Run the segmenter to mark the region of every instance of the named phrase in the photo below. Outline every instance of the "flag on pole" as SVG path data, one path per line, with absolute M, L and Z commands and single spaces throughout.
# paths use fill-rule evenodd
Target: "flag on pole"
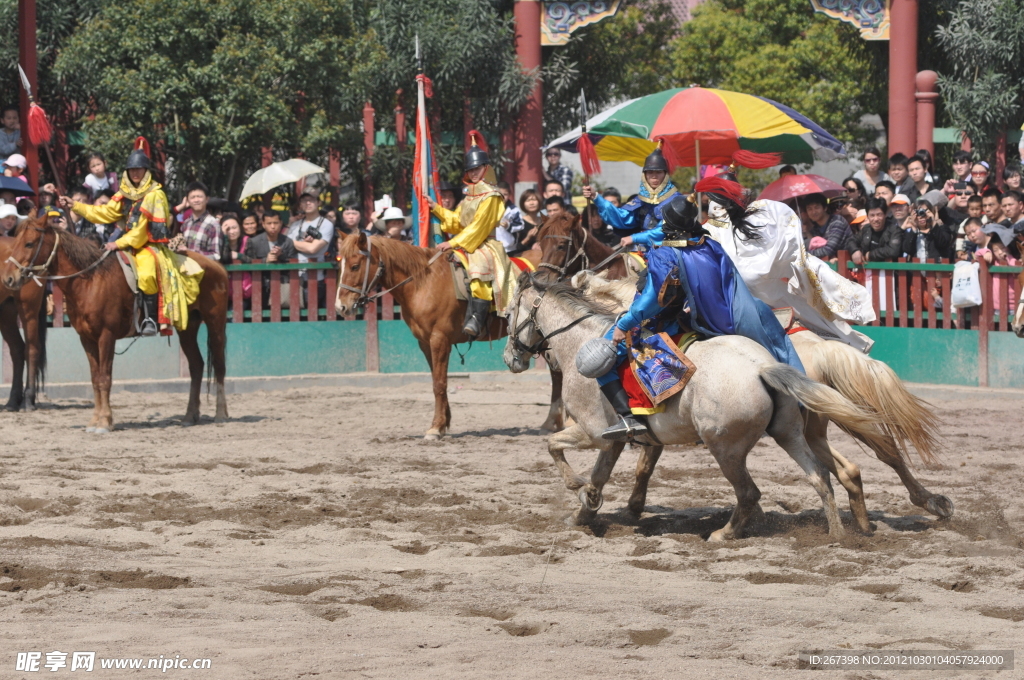
M 434 225 L 440 225 L 439 220 L 431 215 L 427 197 L 437 201 L 438 172 L 435 159 L 432 152 L 431 139 L 426 110 L 425 99 L 432 96 L 432 84 L 429 78 L 421 74 L 416 77 L 418 88 L 418 104 L 415 137 L 415 148 L 413 174 L 413 195 L 412 212 L 414 223 L 414 242 L 424 248 L 432 247 L 435 243 L 433 236 L 435 232 Z

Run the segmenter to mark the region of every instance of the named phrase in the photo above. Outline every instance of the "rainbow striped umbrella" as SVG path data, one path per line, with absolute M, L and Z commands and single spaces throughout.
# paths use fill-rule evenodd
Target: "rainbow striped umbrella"
M 846 156 L 846 147 L 817 124 L 788 107 L 763 97 L 715 89 L 692 87 L 668 90 L 622 103 L 600 113 L 587 121 L 587 133 L 601 160 L 614 161 L 628 160 L 640 165 L 661 139 L 668 160 L 675 165 L 728 164 L 734 151 L 741 149 L 763 153 L 781 153 L 784 163 L 810 163 L 817 159 L 825 161 Z M 583 129 L 578 127 L 548 145 L 575 153 Z

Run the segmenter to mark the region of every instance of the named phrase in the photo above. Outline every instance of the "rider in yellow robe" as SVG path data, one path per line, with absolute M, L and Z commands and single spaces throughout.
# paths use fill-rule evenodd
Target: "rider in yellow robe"
M 494 238 L 494 232 L 505 212 L 505 201 L 495 185 L 495 178 L 487 153 L 476 144 L 475 140 L 465 157 L 465 172 L 466 196 L 455 210 L 449 210 L 430 200 L 432 214 L 440 219 L 442 231 L 455 235 L 452 239 L 437 246 L 442 249 L 452 248 L 468 272 L 472 298 L 469 302 L 468 318 L 463 332 L 471 338 L 478 336 L 486 326 L 486 318 L 493 306 L 501 315 L 514 292 L 514 272 L 503 245 Z
M 142 296 L 144 319 L 139 330 L 142 336 L 156 335 L 163 324 L 165 334 L 171 334 L 170 325 L 182 331 L 187 326 L 188 308 L 197 299 L 202 272 L 196 265 L 188 266 L 183 257 L 171 252 L 167 247 L 171 210 L 162 186 L 154 180 L 150 171 L 150 159 L 141 148 L 136 148 L 129 156 L 118 192 L 106 205 L 96 206 L 75 202 L 70 205 L 76 213 L 95 224 L 118 223 L 125 233 L 114 242 L 106 244 L 106 250 L 131 249 L 135 255 L 139 290 Z

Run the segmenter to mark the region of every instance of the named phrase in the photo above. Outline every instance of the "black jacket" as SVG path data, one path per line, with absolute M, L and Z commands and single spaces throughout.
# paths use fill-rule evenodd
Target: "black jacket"
M 850 252 L 859 251 L 868 257 L 869 262 L 877 262 L 894 261 L 902 255 L 904 234 L 902 230 L 893 222 L 887 221 L 879 233 L 866 224 L 851 240 Z
M 927 259 L 951 258 L 954 242 L 952 233 L 948 227 L 940 223 L 933 225 L 927 234 L 908 230 L 904 231 L 902 251 L 907 258 L 916 259 L 918 255 L 917 245 L 919 236 L 923 237 Z

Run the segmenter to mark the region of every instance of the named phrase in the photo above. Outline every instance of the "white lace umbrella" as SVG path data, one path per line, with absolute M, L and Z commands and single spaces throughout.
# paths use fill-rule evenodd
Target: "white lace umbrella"
M 325 173 L 325 169 L 305 160 L 296 158 L 274 163 L 253 173 L 246 182 L 241 192 L 240 200 L 249 196 L 266 193 L 276 187 L 294 182 L 312 174 Z

